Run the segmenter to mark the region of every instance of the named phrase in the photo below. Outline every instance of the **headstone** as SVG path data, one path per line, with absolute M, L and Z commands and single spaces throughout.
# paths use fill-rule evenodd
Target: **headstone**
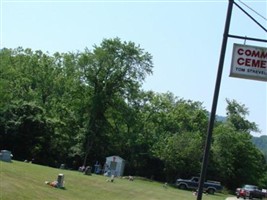
M 94 173 L 99 174 L 101 174 L 102 168 L 101 170 L 101 166 L 98 162 L 98 160 L 94 166 Z
M 12 155 L 10 151 L 6 150 L 1 150 L 0 155 L 0 160 L 7 162 L 11 162 L 11 159 Z
M 114 182 L 114 180 L 115 176 L 113 175 L 112 174 L 110 181 L 113 182 Z
M 58 174 L 57 183 L 57 187 L 61 188 L 64 187 L 64 174 Z
M 60 167 L 60 169 L 65 169 L 65 164 L 61 164 Z
M 87 175 L 91 175 L 91 167 L 89 166 L 87 166 L 84 171 L 84 174 Z

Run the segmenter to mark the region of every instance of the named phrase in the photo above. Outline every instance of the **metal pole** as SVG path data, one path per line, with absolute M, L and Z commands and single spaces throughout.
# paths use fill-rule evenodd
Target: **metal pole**
M 197 195 L 197 200 L 202 200 L 202 196 L 204 183 L 206 176 L 209 154 L 211 143 L 212 133 L 214 125 L 215 118 L 216 112 L 219 93 L 223 68 L 226 49 L 228 36 L 230 25 L 232 11 L 234 0 L 229 0 L 228 5 L 228 7 L 226 19 L 224 33 L 223 38 L 219 63 L 218 67 L 217 76 L 214 94 L 213 99 L 212 107 L 207 134 L 204 155 L 202 163 L 201 173 L 200 178 Z
M 235 35 L 228 34 L 228 37 L 239 39 L 246 40 L 256 41 L 259 42 L 263 42 L 267 43 L 267 40 L 265 39 L 254 38 L 250 37 L 246 37 Z

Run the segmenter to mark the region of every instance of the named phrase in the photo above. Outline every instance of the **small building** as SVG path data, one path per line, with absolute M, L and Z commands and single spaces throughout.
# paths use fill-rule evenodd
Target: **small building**
M 123 176 L 125 164 L 125 160 L 118 156 L 108 156 L 110 157 L 106 157 L 106 161 L 104 169 L 106 173 L 108 173 L 109 176 L 113 175 L 116 176 Z
M 11 162 L 12 155 L 10 151 L 6 150 L 1 150 L 0 155 L 0 160 L 7 162 Z

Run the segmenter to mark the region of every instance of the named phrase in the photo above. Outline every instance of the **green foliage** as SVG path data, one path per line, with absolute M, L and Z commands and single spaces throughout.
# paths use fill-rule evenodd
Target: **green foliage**
M 7 107 L 1 112 L 2 116 L 0 125 L 4 129 L 1 133 L 1 138 L 4 142 L 3 144 L 4 148 L 9 149 L 16 153 L 15 158 L 20 160 L 27 159 L 38 158 L 39 163 L 46 163 L 46 161 L 44 155 L 48 153 L 51 148 L 48 144 L 50 143 L 53 124 L 52 121 L 46 118 L 43 108 L 37 106 L 31 102 L 20 102 L 14 102 Z
M 45 54 L 40 51 L 33 52 L 29 49 L 18 48 L 13 50 L 7 49 L 1 50 L 0 55 L 1 61 L 0 65 L 1 73 L 1 77 L 0 81 L 3 95 L 0 99 L 0 105 L 2 105 L 0 109 L 1 117 L 0 125 L 2 141 L 9 141 L 1 144 L 2 148 L 7 148 L 12 150 L 19 160 L 36 158 L 36 162 L 56 165 L 55 160 L 65 160 L 64 157 L 71 153 L 69 148 L 78 142 L 72 139 L 76 137 L 80 134 L 83 121 L 78 121 L 77 113 L 76 107 L 81 109 L 85 106 L 80 101 L 82 87 L 78 87 L 79 79 L 78 72 L 69 74 L 69 57 L 75 62 L 75 57 L 71 54 L 67 56 L 65 55 L 55 54 L 55 57 Z
M 191 133 L 176 134 L 167 138 L 161 142 L 159 149 L 156 150 L 156 154 L 160 159 L 164 160 L 166 173 L 168 181 L 174 182 L 177 177 L 188 177 L 199 173 L 200 163 L 201 158 L 202 154 L 202 150 L 201 146 L 202 146 L 200 134 L 191 132 Z
M 233 190 L 238 187 L 246 183 L 255 184 L 255 185 L 259 184 L 263 176 L 266 171 L 266 163 L 263 154 L 252 144 L 251 139 L 252 138 L 248 131 L 254 131 L 258 130 L 258 129 L 255 123 L 252 123 L 245 119 L 245 118 L 248 113 L 247 107 L 246 109 L 244 105 L 239 104 L 235 101 L 226 100 L 228 104 L 227 109 L 227 113 L 228 117 L 226 123 L 223 123 L 217 126 L 214 131 L 215 133 L 213 145 L 212 150 L 212 156 L 213 160 L 212 162 L 217 170 L 217 176 L 228 188 Z
M 239 186 L 245 183 L 257 184 L 259 180 L 262 176 L 266 167 L 263 155 L 261 153 L 251 142 L 251 137 L 247 134 L 242 132 L 238 132 L 234 130 L 226 125 L 222 125 L 216 128 L 213 147 L 213 155 L 216 160 L 218 175 L 225 185 L 227 185 L 230 189 L 234 189 Z M 231 176 L 231 179 L 227 178 Z M 236 181 L 232 181 L 232 179 Z
M 137 46 L 132 42 L 121 42 L 119 38 L 109 40 L 105 39 L 99 46 L 95 46 L 92 52 L 86 49 L 85 52 L 80 54 L 78 63 L 81 69 L 84 73 L 83 80 L 86 85 L 88 85 L 89 89 L 92 93 L 88 101 L 90 106 L 89 111 L 89 117 L 86 137 L 87 139 L 85 147 L 85 158 L 84 163 L 85 165 L 90 152 L 92 154 L 95 154 L 89 151 L 93 149 L 96 150 L 98 147 L 106 145 L 107 138 L 104 136 L 109 133 L 108 126 L 108 121 L 105 115 L 106 115 L 107 109 L 111 108 L 115 104 L 114 102 L 120 98 L 124 97 L 126 99 L 139 88 L 141 82 L 145 79 L 146 75 L 152 73 L 152 59 L 151 55 L 144 51 L 138 46 Z M 102 154 L 103 157 L 107 152 L 100 150 L 104 148 L 98 149 L 98 154 Z
M 228 104 L 226 109 L 227 113 L 227 122 L 228 122 L 238 131 L 247 132 L 245 133 L 250 133 L 250 131 L 258 132 L 259 130 L 255 122 L 250 122 L 244 118 L 249 114 L 248 108 L 245 107 L 245 105 L 242 105 L 237 102 L 234 100 L 232 100 L 226 99 L 227 104 Z
M 267 136 L 265 135 L 263 135 L 259 137 L 252 137 L 252 138 L 253 145 L 254 143 L 256 147 L 261 150 L 265 157 L 266 163 L 267 161 Z

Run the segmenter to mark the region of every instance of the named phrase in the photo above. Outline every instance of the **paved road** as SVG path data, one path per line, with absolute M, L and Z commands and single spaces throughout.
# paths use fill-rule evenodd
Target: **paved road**
M 236 197 L 235 197 L 229 197 L 225 199 L 228 200 L 240 200 L 244 198 L 237 199 Z M 265 197 L 264 199 L 266 199 Z M 253 199 L 254 199 L 254 198 L 253 197 Z

